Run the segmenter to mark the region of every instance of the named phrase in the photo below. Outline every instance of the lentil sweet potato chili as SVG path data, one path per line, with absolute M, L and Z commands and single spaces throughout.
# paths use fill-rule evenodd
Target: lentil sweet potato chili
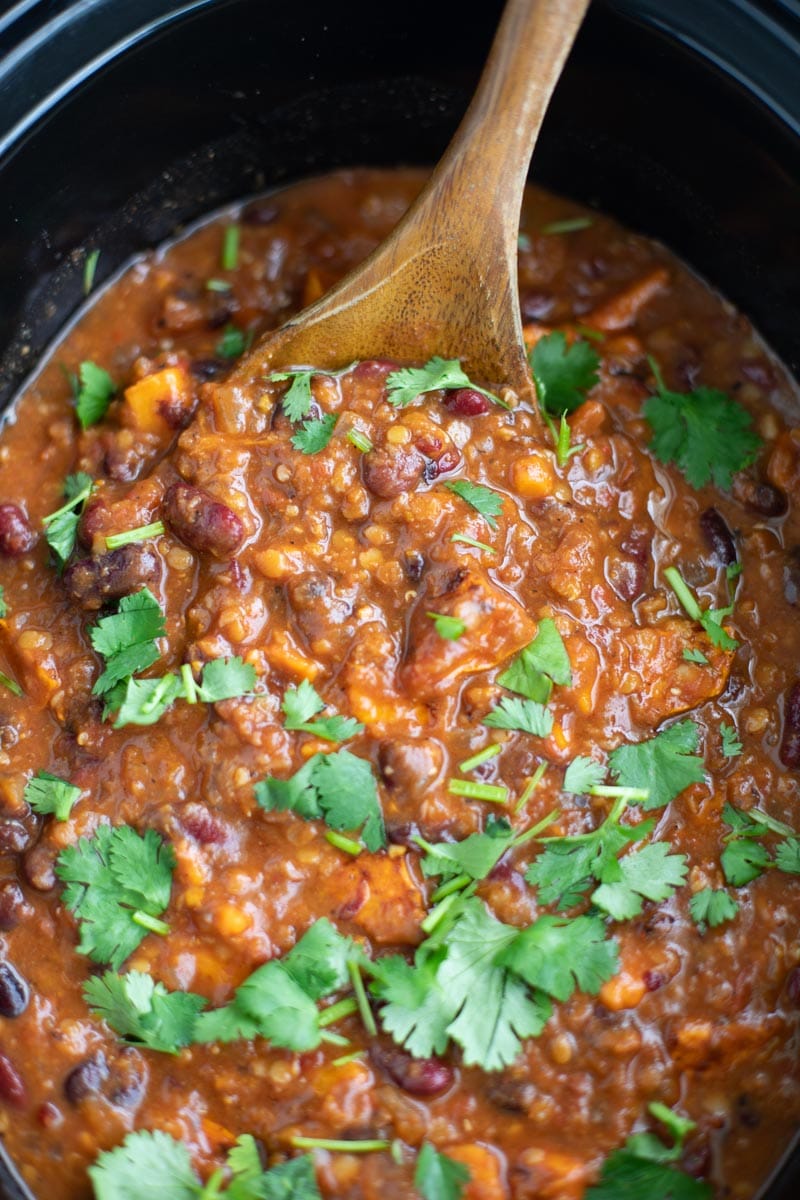
M 306 368 L 226 388 L 226 375 L 254 338 L 321 294 L 384 237 L 422 184 L 420 173 L 359 171 L 305 183 L 223 215 L 128 269 L 69 330 L 18 403 L 1 443 L 0 1112 L 6 1147 L 41 1200 L 323 1197 L 443 1200 L 692 1200 L 752 1197 L 797 1128 L 800 931 L 800 436 L 797 389 L 745 320 L 659 246 L 535 189 L 526 198 L 519 255 L 522 305 L 539 406 L 523 404 L 498 380 L 469 380 L 457 361 L 355 363 L 335 375 Z

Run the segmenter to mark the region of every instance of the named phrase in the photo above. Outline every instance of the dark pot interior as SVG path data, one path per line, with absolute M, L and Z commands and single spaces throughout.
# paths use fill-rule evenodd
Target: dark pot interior
M 443 150 L 466 104 L 487 50 L 502 5 L 489 0 L 469 12 L 448 0 L 410 0 L 390 13 L 362 0 L 341 4 L 265 5 L 262 0 L 83 0 L 79 3 L 25 0 L 0 17 L 0 377 L 0 407 L 7 403 L 50 340 L 82 301 L 83 265 L 87 249 L 100 248 L 97 282 L 114 273 L 132 255 L 223 202 L 338 166 L 432 163 Z M 596 0 L 566 70 L 537 149 L 534 176 L 544 185 L 611 212 L 624 222 L 667 243 L 744 310 L 796 374 L 800 368 L 800 102 L 800 6 L 796 0 L 607 0 Z M 764 1200 L 789 1200 L 800 1194 L 800 1154 L 796 1153 L 764 1193 Z M 0 1196 L 31 1196 L 0 1161 Z

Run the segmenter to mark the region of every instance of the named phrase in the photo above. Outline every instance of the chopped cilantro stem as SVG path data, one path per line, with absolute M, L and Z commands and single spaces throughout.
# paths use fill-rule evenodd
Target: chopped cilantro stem
M 419 925 L 422 931 L 429 935 L 433 933 L 453 906 L 460 901 L 472 895 L 477 889 L 477 882 L 473 881 L 469 886 L 457 892 L 452 892 L 433 908 Z
M 213 292 L 226 292 L 231 290 L 232 286 L 230 282 L 216 278 L 212 278 L 206 281 L 206 289 Z
M 232 224 L 227 226 L 224 232 L 221 259 L 221 263 L 222 269 L 231 271 L 236 269 L 238 265 L 239 244 L 240 236 L 240 227 L 236 224 Z
M 593 222 L 593 218 L 586 216 L 579 216 L 550 222 L 541 227 L 540 232 L 545 235 L 553 235 L 562 234 L 584 230 L 592 226 Z
M 477 549 L 479 549 L 485 552 L 495 554 L 496 552 L 495 548 L 468 535 L 456 532 L 450 538 L 451 543 L 463 543 Z
M 463 772 L 468 772 L 476 768 L 496 756 L 501 752 L 502 748 L 500 744 L 495 743 L 488 746 L 474 755 L 459 764 L 459 770 Z
M 677 568 L 671 566 L 664 569 L 664 576 L 670 584 L 683 608 L 691 619 L 700 622 L 702 619 L 703 613 L 693 593 L 683 579 Z
M 514 810 L 515 815 L 519 814 L 537 787 L 546 771 L 548 763 L 542 761 L 526 785 Z
M 368 452 L 374 447 L 368 436 L 356 428 L 351 428 L 346 435 L 347 440 L 358 450 L 364 453 Z
M 92 490 L 93 484 L 91 479 L 81 490 L 65 502 L 60 508 L 53 512 L 42 518 L 42 525 L 46 528 L 53 521 L 60 516 L 72 510 L 88 498 Z
M 468 874 L 462 874 L 439 886 L 431 895 L 431 902 L 435 904 L 452 894 L 459 891 L 466 886 L 470 882 L 471 878 Z
M 19 684 L 13 679 L 3 672 L 0 672 L 0 684 L 9 690 L 13 694 L 18 697 L 24 696 L 23 690 Z
M 191 667 L 189 663 L 181 665 L 180 673 L 184 689 L 184 696 L 188 703 L 195 703 L 197 700 L 198 690 Z
M 335 1067 L 343 1066 L 355 1061 L 361 1061 L 365 1056 L 365 1052 L 362 1050 L 357 1050 L 339 1057 L 331 1061 L 331 1065 Z
M 342 1048 L 351 1044 L 349 1040 L 342 1035 L 334 1033 L 329 1030 L 320 1031 L 320 1041 L 335 1046 Z
M 618 822 L 628 803 L 628 797 L 624 796 L 619 796 L 608 815 L 605 819 L 604 824 L 612 825 Z M 571 843 L 575 843 L 592 839 L 596 836 L 597 830 L 591 830 L 586 833 L 571 835 L 569 839 Z M 539 839 L 544 843 L 547 842 L 564 840 L 563 837 L 547 837 Z M 634 791 L 637 789 L 618 789 L 621 791 Z
M 324 1028 L 346 1017 L 358 1012 L 358 1005 L 355 999 L 348 997 L 331 1005 L 321 1012 L 318 1021 L 319 1027 Z
M 319 1149 L 332 1152 L 355 1153 L 367 1153 L 388 1150 L 391 1144 L 387 1139 L 360 1140 L 326 1139 L 301 1136 L 297 1135 L 290 1138 L 290 1143 L 294 1148 L 303 1149 Z
M 335 831 L 331 830 L 326 832 L 325 837 L 328 842 L 336 848 L 344 852 L 353 856 L 358 856 L 363 850 L 361 843 Z
M 554 809 L 530 829 L 519 835 L 513 840 L 509 848 L 515 848 L 525 843 L 538 837 L 541 833 L 558 819 L 561 814 L 559 809 Z
M 448 784 L 448 790 L 451 794 L 476 799 L 499 803 L 504 803 L 508 796 L 508 790 L 504 786 L 481 783 L 470 780 L 450 780 Z
M 357 961 L 349 960 L 347 965 L 360 1015 L 365 1028 L 368 1034 L 373 1037 L 377 1036 L 377 1026 L 369 1002 L 361 973 Z
M 149 931 L 166 937 L 170 932 L 170 927 L 167 923 L 140 910 L 136 910 L 132 914 L 131 918 L 135 924 Z
M 161 520 L 127 531 L 118 534 L 110 535 L 105 538 L 106 548 L 111 551 L 126 545 L 164 534 L 165 530 L 163 522 Z
M 627 802 L 645 802 L 649 799 L 650 793 L 649 789 L 610 785 L 595 785 L 588 788 L 588 793 L 594 796 L 606 798 L 620 798 Z
M 100 255 L 100 249 L 95 249 L 88 254 L 85 262 L 83 280 L 83 285 L 84 295 L 88 296 L 92 290 L 97 266 Z

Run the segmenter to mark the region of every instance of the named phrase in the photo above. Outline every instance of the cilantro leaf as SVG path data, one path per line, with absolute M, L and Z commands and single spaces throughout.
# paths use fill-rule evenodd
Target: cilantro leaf
M 76 414 L 83 430 L 102 420 L 117 389 L 112 377 L 102 368 L 91 361 L 83 361 L 79 367 L 79 386 L 75 400 Z
M 567 767 L 562 785 L 562 791 L 572 794 L 584 794 L 592 787 L 600 785 L 605 777 L 606 769 L 602 764 L 593 759 L 586 756 L 577 756 Z
M 689 907 L 692 918 L 701 929 L 707 926 L 713 928 L 735 917 L 739 907 L 737 902 L 723 889 L 713 889 L 707 887 L 694 894 L 690 900 Z
M 684 648 L 682 655 L 684 661 L 692 662 L 701 665 L 709 665 L 709 661 L 707 657 L 702 651 L 697 648 Z
M 168 928 L 158 919 L 169 904 L 172 876 L 175 860 L 172 849 L 150 828 L 141 837 L 132 827 L 100 825 L 92 838 L 84 838 L 60 852 L 56 864 L 56 874 L 67 885 L 62 894 L 63 903 L 78 917 L 80 932 L 79 950 L 98 962 L 110 964 L 115 970 L 136 949 L 149 930 L 164 933 Z
M 223 330 L 222 335 L 215 348 L 215 354 L 224 359 L 235 359 L 242 355 L 252 340 L 252 335 L 244 332 L 232 324 L 227 324 Z
M 95 1164 L 88 1168 L 96 1200 L 141 1200 L 141 1196 L 158 1196 L 160 1200 L 198 1200 L 199 1182 L 193 1170 L 190 1157 L 186 1146 L 163 1132 L 142 1130 L 127 1135 L 121 1146 L 100 1154 Z
M 282 397 L 282 408 L 288 419 L 294 423 L 304 420 L 308 415 L 312 405 L 311 381 L 315 372 L 311 371 L 273 373 L 268 377 L 272 381 L 291 380 L 291 384 Z
M 396 407 L 405 407 L 420 395 L 432 391 L 441 389 L 468 388 L 479 392 L 498 404 L 502 403 L 496 395 L 474 384 L 464 372 L 458 359 L 446 360 L 434 355 L 422 368 L 401 368 L 390 373 L 386 379 L 387 399 Z
M 696 724 L 688 718 L 663 730 L 653 738 L 637 744 L 621 746 L 609 755 L 609 769 L 621 786 L 649 789 L 649 798 L 642 806 L 648 810 L 663 807 L 690 785 L 704 780 L 704 766 L 702 758 L 694 754 L 698 745 L 698 732 Z
M 775 866 L 784 873 L 795 874 L 800 874 L 800 838 L 790 838 L 777 844 L 775 855 Z
M 361 835 L 367 848 L 374 852 L 385 844 L 385 832 L 374 775 L 367 761 L 343 749 L 331 753 L 314 755 L 291 780 L 281 781 L 269 777 L 255 786 L 255 793 L 259 805 L 267 810 L 293 811 L 306 819 L 323 818 L 331 828 L 341 832 L 362 827 Z
M 736 728 L 732 725 L 723 724 L 720 725 L 720 732 L 722 744 L 722 753 L 725 758 L 738 756 L 742 751 L 742 744 L 738 737 Z
M 84 472 L 66 477 L 64 490 L 67 502 L 54 512 L 44 517 L 42 522 L 47 542 L 55 555 L 59 566 L 63 567 L 71 555 L 75 545 L 80 518 L 85 502 L 91 493 L 94 484 L 90 476 Z
M 721 863 L 726 882 L 734 886 L 741 887 L 755 879 L 772 865 L 772 860 L 766 848 L 759 842 L 746 838 L 737 838 L 729 843 L 722 852 Z
M 298 687 L 290 688 L 285 692 L 281 707 L 285 717 L 284 727 L 289 730 L 306 732 L 321 739 L 333 742 L 344 741 L 363 731 L 364 725 L 353 718 L 346 718 L 339 715 L 314 721 L 310 720 L 325 707 L 324 702 L 308 680 L 303 680 Z
M 33 810 L 41 815 L 53 814 L 58 821 L 67 821 L 72 809 L 81 794 L 81 788 L 46 771 L 39 771 L 26 785 L 22 798 Z
M 585 401 L 587 392 L 598 382 L 599 357 L 587 341 L 577 340 L 568 348 L 565 335 L 558 330 L 539 339 L 530 354 L 529 359 L 537 391 L 539 402 L 544 412 L 554 416 L 574 411 Z
M 315 1001 L 346 986 L 349 978 L 348 962 L 358 959 L 359 954 L 352 940 L 341 935 L 327 918 L 320 918 L 312 924 L 289 953 L 281 960 L 284 968 L 295 982 Z
M 255 668 L 237 656 L 226 658 L 216 658 L 206 663 L 202 670 L 200 682 L 197 686 L 197 694 L 199 699 L 207 703 L 213 703 L 246 695 L 252 691 L 256 682 Z
M 158 660 L 159 654 L 155 639 L 165 635 L 164 614 L 157 600 L 146 587 L 120 600 L 117 613 L 102 618 L 88 630 L 93 649 L 107 661 L 105 669 L 92 688 L 92 695 L 101 695 L 110 691 L 118 684 L 134 673 L 142 671 Z
M 733 602 L 726 606 L 715 609 L 710 607 L 702 610 L 693 592 L 676 567 L 670 566 L 664 569 L 664 576 L 675 592 L 681 604 L 689 617 L 701 624 L 706 634 L 713 645 L 724 650 L 736 650 L 740 644 L 724 630 L 722 622 L 733 613 Z
M 0 620 L 6 617 L 8 613 L 8 609 L 4 594 L 4 588 L 0 584 Z
M 206 1003 L 203 997 L 186 992 L 170 992 L 160 983 L 155 982 L 150 975 L 136 971 L 120 975 L 107 970 L 103 976 L 90 978 L 84 986 L 84 998 L 94 1014 L 101 1017 L 125 1040 L 164 1053 L 177 1053 L 180 1048 L 192 1043 L 197 1015 Z
M 654 1162 L 623 1149 L 612 1152 L 604 1162 L 599 1182 L 587 1189 L 586 1200 L 642 1200 L 711 1200 L 712 1191 L 709 1185 L 696 1179 L 673 1166 Z
M 547 737 L 553 728 L 553 717 L 551 712 L 542 704 L 532 700 L 504 697 L 500 702 L 482 721 L 489 727 L 523 731 L 539 737 Z
M 275 1166 L 262 1175 L 255 1183 L 252 1191 L 242 1197 L 239 1192 L 233 1195 L 233 1188 L 228 1190 L 232 1200 L 323 1200 L 317 1184 L 313 1158 L 306 1154 Z
M 423 1058 L 444 1053 L 448 1043 L 448 1027 L 455 1011 L 452 998 L 447 996 L 438 981 L 437 974 L 444 952 L 428 955 L 419 951 L 414 966 L 398 955 L 381 958 L 372 964 L 373 983 L 372 990 L 377 997 L 385 1002 L 381 1011 L 381 1023 L 398 1044 L 402 1045 L 415 1057 Z
M 563 1002 L 570 998 L 577 988 L 595 995 L 604 982 L 620 970 L 617 943 L 606 938 L 605 923 L 598 917 L 581 916 L 571 920 L 545 914 L 522 931 L 501 956 L 499 961 L 513 970 L 531 986 Z
M 669 391 L 665 386 L 657 365 L 651 360 L 658 391 L 644 403 L 643 413 L 653 432 L 649 448 L 662 463 L 674 463 L 693 487 L 700 488 L 712 481 L 721 489 L 730 489 L 733 475 L 754 461 L 762 442 L 752 429 L 750 416 L 744 408 L 720 391 L 703 387 L 686 394 Z
M 514 833 L 507 819 L 489 817 L 485 832 L 472 834 L 458 842 L 430 843 L 418 836 L 414 839 L 426 854 L 420 863 L 425 877 L 440 876 L 445 879 L 465 874 L 475 881 L 485 878 L 495 866 L 514 840 Z
M 570 686 L 572 681 L 571 666 L 564 643 L 553 620 L 545 618 L 540 622 L 535 639 L 514 658 L 508 668 L 498 676 L 497 681 L 500 685 L 529 699 L 544 704 L 549 700 L 553 683 Z
M 308 455 L 317 453 L 324 449 L 329 444 L 338 419 L 336 414 L 330 413 L 318 418 L 309 419 L 305 420 L 300 430 L 292 436 L 291 443 L 294 448 Z
M 493 530 L 497 528 L 497 518 L 503 511 L 503 497 L 491 488 L 463 479 L 459 480 L 448 481 L 443 485 L 457 495 L 478 512 L 486 521 Z
M 592 902 L 617 921 L 630 919 L 642 912 L 642 898 L 660 902 L 672 895 L 675 889 L 684 883 L 688 868 L 686 855 L 671 854 L 668 842 L 654 842 L 638 850 L 627 853 L 612 867 L 609 863 L 601 873 L 602 884 L 591 894 Z
M 258 1034 L 270 1040 L 273 1045 L 301 1052 L 315 1048 L 319 1043 L 319 1012 L 314 1001 L 292 978 L 280 962 L 273 960 L 256 969 L 236 991 L 234 1007 L 251 1019 Z
M 414 1176 L 414 1186 L 425 1200 L 460 1200 L 464 1187 L 470 1180 L 470 1171 L 465 1165 L 450 1158 L 436 1150 L 430 1142 L 423 1142 L 418 1155 Z
M 181 678 L 173 673 L 161 677 L 138 679 L 130 677 L 107 694 L 104 716 L 112 712 L 118 712 L 113 727 L 118 729 L 130 724 L 144 726 L 155 724 L 179 697 L 184 695 Z
M 457 640 L 466 632 L 466 624 L 460 619 L 451 615 L 443 614 L 428 610 L 425 615 L 433 620 L 436 633 L 444 639 L 452 641 Z

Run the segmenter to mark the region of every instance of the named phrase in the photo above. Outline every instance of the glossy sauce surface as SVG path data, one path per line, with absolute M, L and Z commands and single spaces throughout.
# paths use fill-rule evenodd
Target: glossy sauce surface
M 0 445 L 0 502 L 20 506 L 21 534 L 9 517 L 0 575 L 8 608 L 0 637 L 0 668 L 25 690 L 0 696 L 1 954 L 31 989 L 22 1013 L 0 1019 L 0 1111 L 7 1146 L 36 1193 L 51 1200 L 87 1198 L 86 1166 L 133 1128 L 162 1129 L 185 1141 L 206 1176 L 240 1132 L 255 1134 L 272 1162 L 291 1152 L 291 1136 L 400 1138 L 401 1156 L 316 1153 L 318 1180 L 325 1197 L 412 1196 L 413 1154 L 424 1138 L 473 1166 L 467 1200 L 580 1200 L 609 1152 L 646 1123 L 646 1104 L 657 1099 L 696 1120 L 682 1163 L 725 1197 L 750 1198 L 798 1126 L 797 1038 L 800 1015 L 800 880 L 775 870 L 736 890 L 737 918 L 705 933 L 688 916 L 692 893 L 722 886 L 723 804 L 760 808 L 798 830 L 800 627 L 800 439 L 797 389 L 744 320 L 661 248 L 600 217 L 570 233 L 541 231 L 584 210 L 533 189 L 526 199 L 520 255 L 521 299 L 529 342 L 554 328 L 589 333 L 602 361 L 600 381 L 570 421 L 576 452 L 562 468 L 538 413 L 436 392 L 399 411 L 387 401 L 386 378 L 396 364 L 363 363 L 336 377 L 313 377 L 314 404 L 339 418 L 329 446 L 309 456 L 291 446 L 292 426 L 279 406 L 286 384 L 261 380 L 231 393 L 218 347 L 226 325 L 260 334 L 317 296 L 378 244 L 422 184 L 419 173 L 351 172 L 299 185 L 211 223 L 136 265 L 90 307 L 22 397 Z M 436 842 L 481 831 L 493 806 L 450 794 L 459 764 L 495 740 L 503 749 L 473 777 L 508 788 L 507 814 L 521 831 L 560 808 L 554 832 L 581 833 L 602 821 L 610 802 L 560 790 L 568 762 L 642 740 L 683 713 L 696 720 L 707 774 L 655 815 L 657 837 L 689 857 L 688 881 L 669 899 L 614 927 L 623 970 L 595 996 L 577 993 L 500 1073 L 465 1067 L 451 1048 L 429 1088 L 386 1033 L 370 1039 L 356 1015 L 335 1026 L 363 1056 L 337 1066 L 339 1046 L 296 1055 L 259 1039 L 185 1048 L 175 1057 L 125 1045 L 88 1010 L 80 990 L 90 971 L 52 869 L 59 851 L 103 822 L 158 830 L 177 855 L 166 937 L 148 936 L 127 965 L 220 1006 L 257 965 L 287 952 L 315 919 L 325 916 L 374 956 L 416 947 L 435 884 L 423 877 L 415 834 Z M 101 664 L 85 633 L 101 607 L 146 584 L 165 609 L 167 634 L 158 671 L 239 654 L 258 672 L 257 694 L 208 706 L 175 705 L 155 726 L 114 729 L 90 694 Z M 322 824 L 258 808 L 253 785 L 266 776 L 287 777 L 327 744 L 284 728 L 281 697 L 306 678 L 332 708 L 366 727 L 346 748 L 373 764 L 390 846 L 354 858 L 327 842 Z M 765 446 L 729 492 L 693 487 L 650 455 L 642 405 L 653 390 L 650 354 L 675 390 L 718 387 L 750 409 Z M 481 722 L 503 693 L 496 678 L 548 617 L 555 621 L 571 659 L 572 685 L 553 689 L 549 737 L 488 729 Z M 61 504 L 64 477 L 78 469 L 95 479 L 73 564 L 60 576 L 51 563 L 40 522 Z M 477 893 L 499 920 L 524 927 L 542 911 L 523 874 L 537 853 L 530 843 L 504 857 Z M 662 572 L 675 564 L 706 606 L 727 603 L 726 565 L 743 564 L 730 626 L 741 646 L 734 654 L 714 648 L 677 601 Z M 122 389 L 104 421 L 81 433 L 62 371 L 86 359 L 103 365 Z M 22 798 L 28 776 L 46 769 L 80 786 L 81 798 L 66 823 L 35 817 Z M 464 477 L 502 496 L 496 529 L 443 483 Z M 167 532 L 108 564 L 103 538 L 162 518 Z M 164 395 L 146 420 L 123 390 L 157 375 Z M 219 267 L 224 228 L 234 218 L 241 228 L 237 268 Z M 448 641 L 434 631 L 430 610 L 464 620 L 467 636 Z M 736 726 L 743 753 L 723 755 L 720 724 Z M 517 802 L 540 763 L 545 774 L 520 811 Z M 364 454 L 345 435 L 354 428 L 373 444 Z M 492 553 L 451 538 L 456 533 L 490 545 Z

